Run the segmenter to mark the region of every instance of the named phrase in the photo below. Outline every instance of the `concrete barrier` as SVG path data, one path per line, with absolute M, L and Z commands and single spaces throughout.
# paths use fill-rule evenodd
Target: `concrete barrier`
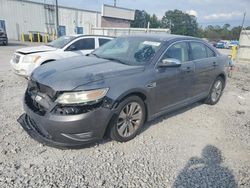
M 246 62 L 250 63 L 250 30 L 244 30 L 241 32 L 240 39 L 240 44 L 237 56 L 237 62 Z

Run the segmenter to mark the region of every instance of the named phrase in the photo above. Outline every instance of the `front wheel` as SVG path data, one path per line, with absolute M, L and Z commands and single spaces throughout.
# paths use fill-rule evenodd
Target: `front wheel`
M 218 77 L 214 82 L 210 91 L 209 95 L 205 101 L 206 104 L 215 105 L 219 100 L 223 92 L 225 82 L 223 81 L 225 80 L 220 77 Z
M 8 45 L 8 41 L 7 40 L 3 42 L 3 45 L 6 46 Z
M 112 139 L 121 142 L 125 142 L 130 140 L 134 138 L 140 131 L 144 123 L 146 115 L 145 106 L 143 101 L 139 97 L 135 96 L 132 96 L 127 98 L 119 104 L 115 117 L 111 123 L 110 136 Z

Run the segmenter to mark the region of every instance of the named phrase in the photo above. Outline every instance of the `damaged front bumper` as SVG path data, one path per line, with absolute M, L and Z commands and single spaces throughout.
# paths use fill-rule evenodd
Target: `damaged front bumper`
M 37 114 L 30 109 L 25 105 L 24 109 L 27 112 L 19 117 L 18 121 L 26 132 L 34 139 L 42 144 L 54 147 L 63 148 L 81 147 L 87 145 L 103 138 L 107 126 L 110 119 L 112 115 L 111 110 L 104 108 L 100 108 L 90 112 L 84 114 L 65 116 L 52 115 L 44 116 Z
M 103 138 L 108 124 L 113 114 L 113 110 L 107 107 L 107 104 L 103 101 L 102 105 L 95 106 L 89 107 L 80 107 L 86 109 L 77 114 L 67 114 L 61 113 L 61 108 L 59 112 L 55 111 L 57 105 L 52 102 L 52 104 L 44 102 L 42 103 L 43 107 L 35 103 L 35 99 L 27 90 L 24 99 L 24 109 L 26 113 L 20 116 L 18 121 L 26 132 L 34 139 L 38 141 L 43 144 L 54 147 L 65 148 L 79 147 L 87 145 Z

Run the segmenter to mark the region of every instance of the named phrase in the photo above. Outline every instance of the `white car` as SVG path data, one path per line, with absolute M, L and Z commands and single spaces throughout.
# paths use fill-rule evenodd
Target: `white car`
M 74 35 L 70 36 L 63 36 L 49 43 L 45 46 L 28 47 L 16 50 L 10 62 L 14 72 L 19 75 L 25 77 L 29 77 L 34 69 L 43 64 L 56 60 L 66 58 L 83 55 L 86 55 L 90 53 L 95 49 L 107 42 L 113 39 L 112 37 L 103 36 L 79 35 Z

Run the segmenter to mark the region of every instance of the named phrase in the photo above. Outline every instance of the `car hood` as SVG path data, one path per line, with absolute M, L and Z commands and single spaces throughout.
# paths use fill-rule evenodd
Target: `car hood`
M 41 66 L 34 70 L 31 76 L 31 79 L 39 83 L 50 87 L 56 91 L 70 91 L 76 89 L 77 87 L 99 81 L 103 81 L 108 78 L 117 77 L 134 74 L 144 71 L 144 66 L 134 66 L 126 65 L 116 62 L 100 58 L 83 56 L 78 56 L 80 57 L 69 58 L 48 63 Z
M 58 49 L 53 47 L 47 46 L 37 46 L 35 47 L 28 47 L 19 49 L 16 51 L 22 54 L 26 54 L 24 55 L 35 53 L 41 52 L 54 51 Z

